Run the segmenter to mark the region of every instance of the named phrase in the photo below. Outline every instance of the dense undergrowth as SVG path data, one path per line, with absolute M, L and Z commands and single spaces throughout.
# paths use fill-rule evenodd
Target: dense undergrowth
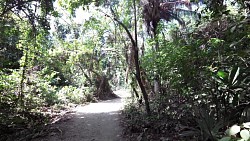
M 155 70 L 160 78 L 160 90 L 159 94 L 151 94 L 150 106 L 152 110 L 149 116 L 143 111 L 143 106 L 132 102 L 128 104 L 124 111 L 125 131 L 133 140 L 139 140 L 143 141 L 148 140 L 194 140 L 211 141 L 220 139 L 227 136 L 225 130 L 235 124 L 241 124 L 249 121 L 249 97 L 250 91 L 249 87 L 250 81 L 250 56 L 249 52 L 250 32 L 249 19 L 235 15 L 228 15 L 226 16 L 208 21 L 191 31 L 186 33 L 176 30 L 176 37 L 169 41 L 165 40 L 164 34 L 158 35 L 159 44 L 160 48 L 158 52 L 148 51 L 142 60 L 142 64 L 148 75 L 147 76 L 149 82 L 153 82 L 155 77 L 154 72 Z M 229 140 L 240 139 L 240 136 L 234 135 L 236 137 L 231 137 L 223 138 Z M 151 61 L 153 58 L 157 58 L 155 61 Z M 148 93 L 152 90 L 148 88 Z
M 95 73 L 91 72 L 92 70 L 83 69 L 90 65 L 94 66 L 95 64 L 91 62 L 86 63 L 86 60 L 80 60 L 83 59 L 88 59 L 88 55 L 91 58 L 91 54 L 86 53 L 86 51 L 79 51 L 78 54 L 72 53 L 74 54 L 62 55 L 62 54 L 69 51 L 68 48 L 60 49 L 58 48 L 49 50 L 43 54 L 47 57 L 35 62 L 31 59 L 27 61 L 33 63 L 25 68 L 13 69 L 6 68 L 1 70 L 1 78 L 0 85 L 1 89 L 0 106 L 0 123 L 1 133 L 0 140 L 29 140 L 36 137 L 47 135 L 42 131 L 48 130 L 47 126 L 62 118 L 64 114 L 70 111 L 75 105 L 84 104 L 91 102 L 96 102 L 101 99 L 107 99 L 115 96 L 111 88 L 109 81 L 105 75 L 95 70 Z M 23 79 L 22 84 L 20 84 L 21 79 Z M 21 91 L 19 86 L 22 85 Z M 22 69 L 26 69 L 24 73 Z
M 63 37 L 59 38 L 55 34 L 53 39 L 49 33 L 42 29 L 34 33 L 33 29 L 24 23 L 20 21 L 18 25 L 13 24 L 15 23 L 9 23 L 3 19 L 1 24 L 5 27 L 4 32 L 6 34 L 11 34 L 9 30 L 15 30 L 15 26 L 21 27 L 18 31 L 20 35 L 11 36 L 11 38 L 22 38 L 21 41 L 13 43 L 9 42 L 7 43 L 3 41 L 1 44 L 7 44 L 0 51 L 3 60 L 0 65 L 0 136 L 0 140 L 29 140 L 38 136 L 46 134 L 43 131 L 49 132 L 46 125 L 50 125 L 59 119 L 73 107 L 77 104 L 85 104 L 89 102 L 95 102 L 101 99 L 106 99 L 115 96 L 110 86 L 108 73 L 103 73 L 107 66 L 101 61 L 93 57 L 99 57 L 98 54 L 93 54 L 92 49 L 83 45 L 81 41 L 76 41 L 73 43 L 66 41 Z M 12 29 L 9 29 L 8 24 L 11 24 Z M 5 34 L 0 36 L 4 38 Z M 8 56 L 9 52 L 12 56 Z M 23 54 L 21 55 L 14 55 L 16 54 Z
M 190 140 L 213 141 L 224 137 L 228 140 L 245 139 L 249 128 L 246 124 L 250 119 L 249 107 L 250 81 L 250 40 L 249 1 L 234 0 L 225 2 L 213 0 L 209 1 L 205 0 L 205 5 L 200 5 L 201 1 L 191 3 L 187 0 L 179 1 L 165 1 L 161 3 L 157 0 L 129 1 L 97 1 L 93 4 L 87 0 L 70 2 L 62 0 L 58 1 L 51 0 L 47 1 L 25 0 L 14 1 L 2 0 L 0 8 L 0 140 L 29 140 L 50 131 L 45 126 L 53 123 L 59 119 L 69 108 L 79 104 L 115 97 L 111 89 L 123 85 L 130 85 L 135 97 L 138 101 L 129 103 L 123 113 L 125 130 L 132 140 Z M 76 21 L 78 7 L 85 10 L 81 21 Z M 227 128 L 231 130 L 236 129 L 234 133 L 224 134 Z M 191 4 L 199 6 L 197 10 L 192 10 Z M 175 9 L 179 6 L 189 9 Z M 56 8 L 52 5 L 57 2 Z M 143 110 L 146 106 L 147 113 Z M 242 126 L 231 126 L 235 124 Z M 177 24 L 172 19 L 177 20 Z

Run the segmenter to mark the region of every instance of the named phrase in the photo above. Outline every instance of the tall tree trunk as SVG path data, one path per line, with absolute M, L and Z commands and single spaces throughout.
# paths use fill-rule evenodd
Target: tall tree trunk
M 145 108 L 148 115 L 150 115 L 150 109 L 148 96 L 145 88 L 142 82 L 140 71 L 139 54 L 137 43 L 137 25 L 136 8 L 136 4 L 135 0 L 133 0 L 134 9 L 134 13 L 135 19 L 134 18 L 135 24 L 135 40 L 132 35 L 124 23 L 123 23 L 117 19 L 115 14 L 111 6 L 110 8 L 112 13 L 114 17 L 112 17 L 107 14 L 103 12 L 102 13 L 106 14 L 104 15 L 112 19 L 118 23 L 120 25 L 121 25 L 128 35 L 130 39 L 132 44 L 132 48 L 134 51 L 134 55 L 135 71 L 136 71 L 135 76 L 142 93 L 144 100 L 145 104 Z
M 23 67 L 21 78 L 20 85 L 20 89 L 18 99 L 19 99 L 18 103 L 19 103 L 22 110 L 24 107 L 24 98 L 23 100 L 24 96 L 24 83 L 25 79 L 26 75 L 25 77 L 28 61 L 28 49 L 26 46 L 25 53 L 25 57 Z
M 160 77 L 158 73 L 158 69 L 157 67 L 154 73 L 154 93 L 157 94 L 159 93 L 160 85 Z M 157 32 L 156 30 L 153 34 L 152 38 L 154 38 L 152 39 L 156 41 L 154 42 L 156 42 L 153 50 L 155 54 L 154 59 L 155 60 L 156 60 L 158 56 L 159 46 L 159 41 L 157 37 Z
M 133 0 L 134 10 L 134 15 L 135 19 L 134 17 L 135 27 L 135 45 L 133 45 L 134 54 L 134 58 L 136 70 L 136 78 L 139 85 L 141 89 L 145 103 L 145 106 L 147 114 L 150 114 L 150 108 L 149 103 L 148 96 L 146 92 L 146 90 L 142 82 L 141 77 L 140 69 L 139 56 L 138 46 L 137 33 L 137 13 L 136 4 L 135 0 Z

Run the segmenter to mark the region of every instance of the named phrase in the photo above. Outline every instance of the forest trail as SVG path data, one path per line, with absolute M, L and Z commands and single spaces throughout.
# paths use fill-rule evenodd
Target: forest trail
M 76 107 L 75 109 L 76 113 L 72 114 L 73 117 L 69 120 L 60 123 L 55 125 L 61 132 L 61 134 L 57 134 L 53 135 L 53 133 L 48 137 L 36 140 L 34 141 L 92 141 L 126 141 L 122 137 L 122 129 L 120 125 L 119 115 L 121 110 L 125 104 L 125 98 L 129 96 L 128 92 L 124 90 L 119 90 L 114 93 L 120 97 L 120 98 L 104 101 L 97 103 L 90 103 L 89 105 Z

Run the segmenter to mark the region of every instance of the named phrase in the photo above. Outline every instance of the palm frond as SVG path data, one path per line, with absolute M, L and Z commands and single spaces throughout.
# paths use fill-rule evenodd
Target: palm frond
M 143 17 L 147 27 L 148 32 L 152 31 L 154 35 L 155 33 L 156 35 L 156 31 L 159 21 L 162 19 L 168 22 L 169 21 L 173 19 L 177 20 L 181 26 L 184 26 L 185 24 L 183 20 L 176 14 L 173 12 L 176 11 L 176 6 L 180 4 L 183 4 L 191 10 L 191 5 L 189 1 L 187 0 L 178 0 L 174 2 L 164 2 L 160 3 L 159 0 L 142 0 L 141 3 L 143 6 Z

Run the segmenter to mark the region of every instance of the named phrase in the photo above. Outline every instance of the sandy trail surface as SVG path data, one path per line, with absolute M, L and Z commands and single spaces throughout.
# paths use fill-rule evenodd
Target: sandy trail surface
M 79 106 L 75 108 L 76 112 L 72 114 L 73 117 L 69 120 L 60 123 L 56 125 L 59 130 L 60 128 L 61 134 L 52 134 L 44 138 L 34 140 L 37 141 L 61 141 L 59 140 L 66 141 L 126 141 L 122 136 L 122 130 L 119 119 L 120 111 L 124 106 L 125 102 L 125 98 L 129 96 L 128 91 L 124 90 L 119 90 L 114 92 L 121 98 L 118 98 L 97 103 L 92 103 L 88 105 L 84 106 Z

